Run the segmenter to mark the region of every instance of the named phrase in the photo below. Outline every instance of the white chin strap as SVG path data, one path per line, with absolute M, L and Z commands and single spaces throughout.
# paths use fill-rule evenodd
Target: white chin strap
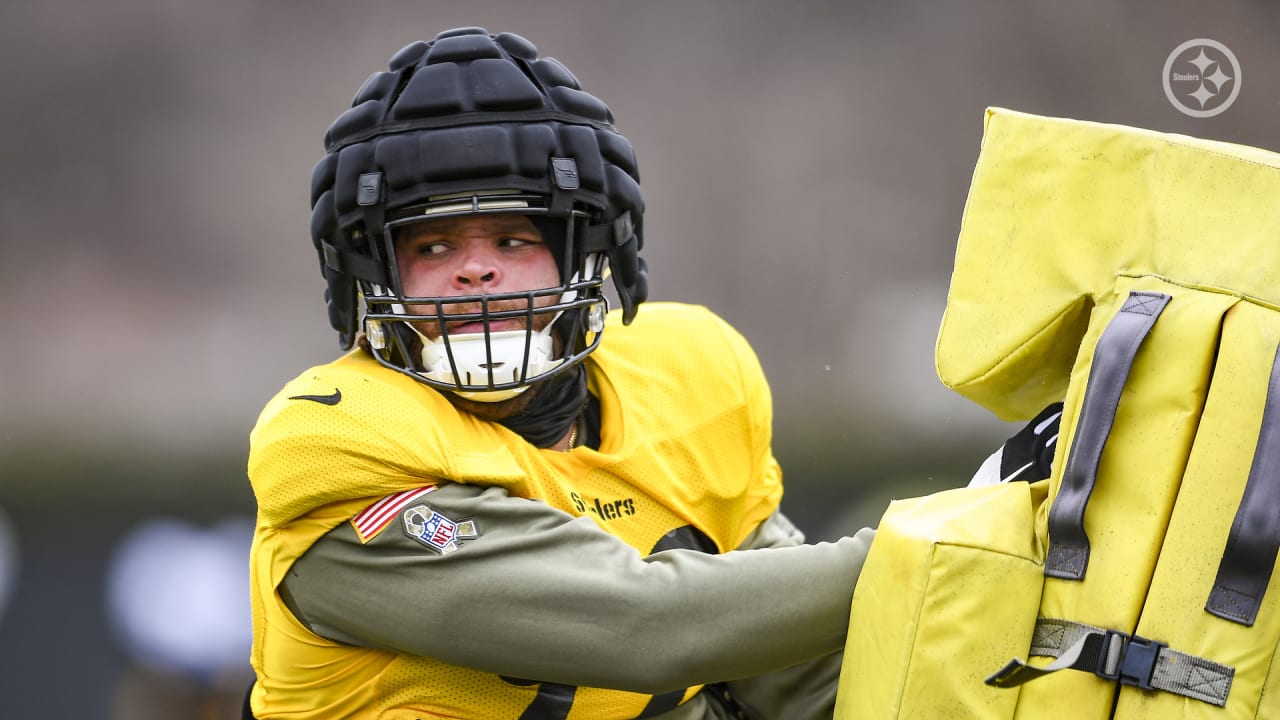
M 447 351 L 443 335 L 433 341 L 423 337 L 422 363 L 427 377 L 443 383 L 454 384 L 460 380 L 463 385 L 487 385 L 491 376 L 494 385 L 535 378 L 559 366 L 564 360 L 552 358 L 553 346 L 551 328 L 556 324 L 554 320 L 541 330 L 529 335 L 529 347 L 526 377 L 521 378 L 521 371 L 524 366 L 526 333 L 524 329 L 481 333 L 450 335 Z M 466 399 L 481 402 L 498 402 L 517 396 L 528 388 L 526 384 L 519 387 L 502 390 L 455 391 L 457 395 Z M 448 358 L 451 351 L 453 360 L 452 366 Z

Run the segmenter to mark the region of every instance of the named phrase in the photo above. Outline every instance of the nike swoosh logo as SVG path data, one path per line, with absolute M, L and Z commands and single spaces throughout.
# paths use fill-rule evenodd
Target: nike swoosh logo
M 335 387 L 334 393 L 327 395 L 301 395 L 291 396 L 287 399 L 294 400 L 307 400 L 331 406 L 337 405 L 341 401 L 342 397 L 341 391 Z

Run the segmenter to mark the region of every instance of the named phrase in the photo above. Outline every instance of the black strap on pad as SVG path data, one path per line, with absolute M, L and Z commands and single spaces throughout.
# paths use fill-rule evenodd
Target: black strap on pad
M 1073 443 L 1058 493 L 1054 500 L 1048 519 L 1049 547 L 1044 572 L 1046 576 L 1072 580 L 1083 579 L 1089 558 L 1090 544 L 1084 528 L 1084 514 L 1097 479 L 1097 472 L 1103 449 L 1110 433 L 1123 388 L 1140 345 L 1169 301 L 1171 296 L 1160 293 L 1131 291 L 1123 306 L 1107 326 L 1097 344 Z
M 1253 625 L 1274 569 L 1280 547 L 1280 348 L 1273 362 L 1259 435 L 1244 493 L 1232 525 L 1214 584 L 1205 607 L 1213 615 L 1247 626 Z

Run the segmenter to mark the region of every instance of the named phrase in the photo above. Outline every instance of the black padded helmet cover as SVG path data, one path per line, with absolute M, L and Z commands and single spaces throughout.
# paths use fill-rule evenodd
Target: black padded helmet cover
M 641 258 L 643 203 L 634 153 L 629 142 L 614 127 L 612 114 L 602 101 L 583 91 L 574 74 L 553 58 L 538 58 L 536 48 L 521 36 L 507 33 L 492 35 L 482 28 L 462 28 L 439 34 L 433 41 L 411 43 L 393 56 L 387 71 L 374 73 L 359 89 L 350 108 L 331 125 L 325 137 L 326 154 L 313 171 L 311 186 L 312 236 L 326 281 L 330 320 L 345 349 L 353 344 L 358 320 L 356 281 L 386 286 L 388 267 L 371 235 L 382 231 L 382 219 L 400 209 L 421 205 L 436 196 L 503 189 L 545 196 L 549 215 L 566 217 L 571 211 L 586 212 L 588 227 L 576 253 L 601 252 L 607 254 L 626 323 L 647 295 L 647 279 Z

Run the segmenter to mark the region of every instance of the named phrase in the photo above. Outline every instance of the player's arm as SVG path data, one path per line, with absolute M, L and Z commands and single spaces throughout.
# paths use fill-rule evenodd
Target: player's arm
M 317 634 L 338 642 L 416 654 L 509 677 L 650 693 L 665 692 L 700 683 L 749 677 L 832 653 L 843 646 L 853 589 L 871 539 L 870 530 L 834 543 L 712 555 L 686 550 L 664 551 L 645 557 L 586 518 L 577 518 L 536 501 L 510 497 L 503 489 L 445 484 L 423 498 L 432 510 L 454 522 L 471 520 L 477 537 L 460 542 L 456 551 L 443 554 L 407 534 L 402 516 L 366 544 L 346 522 L 317 542 L 292 568 L 280 591 L 295 615 Z M 421 511 L 409 519 L 415 528 L 422 519 Z
M 763 674 L 728 683 L 727 688 L 731 696 L 748 711 L 750 717 L 801 719 L 832 718 L 842 658 L 843 644 L 840 649 L 809 661 Z M 745 550 L 793 547 L 804 544 L 804 535 L 779 510 L 754 531 L 740 547 Z M 801 586 L 794 592 L 806 592 Z

